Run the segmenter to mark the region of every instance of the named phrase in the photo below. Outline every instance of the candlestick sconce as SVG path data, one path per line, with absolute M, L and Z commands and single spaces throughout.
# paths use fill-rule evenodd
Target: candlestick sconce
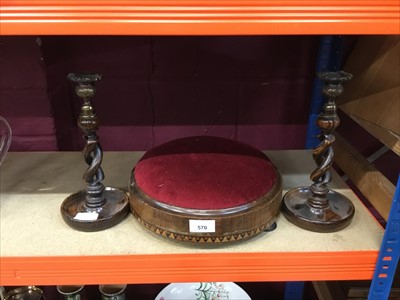
M 101 167 L 103 152 L 96 133 L 99 126 L 99 120 L 94 110 L 91 100 L 95 94 L 95 83 L 101 80 L 101 75 L 97 74 L 76 74 L 72 73 L 68 75 L 68 79 L 76 84 L 75 91 L 78 97 L 83 100 L 80 114 L 78 118 L 78 125 L 83 132 L 86 143 L 83 150 L 84 159 L 89 166 L 82 177 L 86 183 L 86 189 L 73 194 L 66 198 L 61 205 L 61 213 L 64 220 L 68 225 L 75 229 L 82 231 L 97 231 L 109 228 L 117 224 L 129 213 L 128 196 L 124 191 L 111 187 L 105 187 L 102 183 L 104 177 L 104 173 Z
M 342 82 L 350 80 L 352 75 L 342 71 L 337 72 L 327 72 L 319 73 L 318 76 L 324 83 L 322 92 L 326 99 L 323 109 L 317 120 L 317 124 L 321 131 L 319 138 L 321 142 L 313 151 L 313 157 L 318 167 L 311 173 L 310 178 L 314 183 L 309 187 L 299 187 L 288 191 L 283 198 L 282 207 L 283 214 L 291 222 L 300 227 L 311 231 L 322 232 L 332 232 L 340 230 L 344 228 L 350 224 L 355 212 L 354 207 L 351 201 L 343 195 L 328 188 L 327 184 L 331 181 L 331 177 L 330 168 L 333 162 L 334 155 L 332 145 L 335 139 L 333 132 L 340 122 L 336 110 L 335 98 L 343 93 L 343 89 Z

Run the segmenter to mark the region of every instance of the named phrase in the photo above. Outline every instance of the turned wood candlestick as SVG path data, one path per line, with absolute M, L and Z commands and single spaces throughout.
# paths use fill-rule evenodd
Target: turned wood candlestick
M 311 231 L 322 232 L 332 232 L 340 230 L 349 225 L 354 215 L 354 207 L 351 201 L 343 195 L 328 188 L 327 184 L 331 181 L 331 177 L 330 168 L 333 162 L 334 155 L 332 145 L 335 139 L 333 132 L 340 123 L 336 110 L 335 98 L 343 93 L 343 89 L 342 82 L 350 80 L 352 75 L 341 70 L 340 72 L 327 72 L 319 73 L 318 76 L 324 83 L 322 91 L 326 99 L 323 109 L 317 120 L 317 124 L 321 131 L 319 138 L 321 142 L 313 151 L 313 157 L 318 167 L 311 173 L 310 178 L 314 183 L 309 187 L 301 187 L 293 189 L 287 192 L 283 198 L 282 207 L 283 213 L 289 221 L 300 227 Z
M 66 198 L 62 204 L 61 209 L 61 213 L 64 220 L 68 225 L 75 229 L 82 231 L 97 231 L 109 228 L 120 222 L 129 212 L 129 205 L 127 193 L 121 190 L 111 187 L 105 187 L 102 182 L 104 178 L 104 173 L 101 167 L 103 152 L 96 133 L 99 126 L 99 120 L 94 110 L 91 100 L 95 94 L 95 83 L 101 80 L 101 75 L 97 74 L 76 74 L 72 73 L 68 75 L 68 79 L 76 84 L 75 91 L 78 97 L 82 99 L 83 103 L 81 107 L 81 112 L 78 118 L 78 125 L 84 134 L 85 144 L 83 151 L 84 158 L 89 167 L 84 173 L 83 178 L 86 183 L 86 189 L 73 194 Z

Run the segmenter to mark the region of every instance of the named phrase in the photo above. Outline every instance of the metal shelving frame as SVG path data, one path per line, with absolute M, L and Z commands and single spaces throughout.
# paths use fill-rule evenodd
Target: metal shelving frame
M 389 217 L 387 221 L 384 235 L 369 293 L 368 300 L 377 300 L 388 299 L 396 270 L 399 262 L 400 244 L 400 175 L 399 177 Z M 336 36 L 321 36 L 316 72 L 329 71 L 335 71 L 339 70 L 341 66 L 342 48 L 342 37 L 338 35 Z M 322 91 L 322 83 L 317 77 L 314 82 L 306 141 L 305 149 L 311 149 L 317 146 L 319 142 L 317 138 L 319 130 L 316 124 L 316 120 L 322 108 L 323 102 Z M 286 285 L 285 300 L 301 300 L 304 287 L 304 282 L 288 282 Z
M 351 34 L 400 34 L 399 0 L 385 0 L 377 2 L 373 0 L 349 0 L 303 1 L 297 0 L 289 1 L 249 0 L 241 1 L 229 0 L 205 1 L 187 0 L 138 1 L 122 0 L 83 1 L 69 0 L 2 0 L 0 10 L 0 35 L 7 35 L 182 35 L 269 35 L 314 34 L 323 35 L 317 67 L 317 72 L 329 69 L 334 70 L 340 65 L 340 35 Z M 399 259 L 400 214 L 399 201 L 400 182 L 397 187 L 370 290 L 369 299 L 387 299 Z M 320 82 L 315 81 L 306 148 L 313 148 L 316 143 L 316 128 L 314 122 L 322 104 L 322 100 L 319 91 L 321 87 Z M 287 285 L 285 299 L 299 299 L 294 297 L 301 297 L 302 283 Z
M 399 176 L 396 187 L 396 191 L 393 200 L 391 209 L 387 223 L 380 251 L 370 289 L 368 297 L 369 300 L 373 300 L 388 299 L 396 270 L 399 264 L 400 246 L 400 176 Z

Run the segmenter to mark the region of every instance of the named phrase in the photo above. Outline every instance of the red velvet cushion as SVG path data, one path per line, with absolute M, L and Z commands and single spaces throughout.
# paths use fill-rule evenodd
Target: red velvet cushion
M 246 204 L 263 196 L 272 188 L 276 181 L 277 175 L 274 166 L 262 152 L 246 144 L 222 138 L 206 136 L 177 139 L 149 150 L 135 166 L 134 174 L 138 187 L 147 195 L 160 202 L 178 207 L 204 210 L 230 208 Z

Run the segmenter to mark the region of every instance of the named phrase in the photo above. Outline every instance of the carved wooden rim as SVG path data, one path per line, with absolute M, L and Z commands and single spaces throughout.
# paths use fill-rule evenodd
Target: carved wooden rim
M 269 228 L 274 223 L 279 212 L 282 198 L 282 178 L 276 170 L 277 179 L 272 189 L 262 197 L 248 204 L 226 209 L 209 210 L 187 209 L 164 204 L 144 194 L 137 185 L 132 176 L 129 191 L 131 211 L 140 224 L 155 233 L 174 240 L 193 243 L 221 243 L 234 242 L 250 238 Z M 215 220 L 216 231 L 212 233 L 197 233 L 189 232 L 189 220 L 207 220 L 211 219 Z M 240 219 L 239 223 L 244 225 L 232 226 L 236 219 Z M 161 219 L 163 225 L 159 225 Z
M 221 243 L 234 242 L 248 239 L 264 231 L 273 225 L 276 220 L 276 217 L 273 218 L 268 222 L 262 225 L 257 228 L 237 234 L 226 235 L 218 236 L 197 236 L 185 234 L 180 233 L 180 234 L 165 230 L 161 228 L 154 225 L 148 223 L 140 217 L 133 211 L 134 217 L 138 220 L 140 224 L 144 226 L 148 229 L 155 233 L 174 240 L 178 241 L 194 243 L 198 243 L 211 244 Z

